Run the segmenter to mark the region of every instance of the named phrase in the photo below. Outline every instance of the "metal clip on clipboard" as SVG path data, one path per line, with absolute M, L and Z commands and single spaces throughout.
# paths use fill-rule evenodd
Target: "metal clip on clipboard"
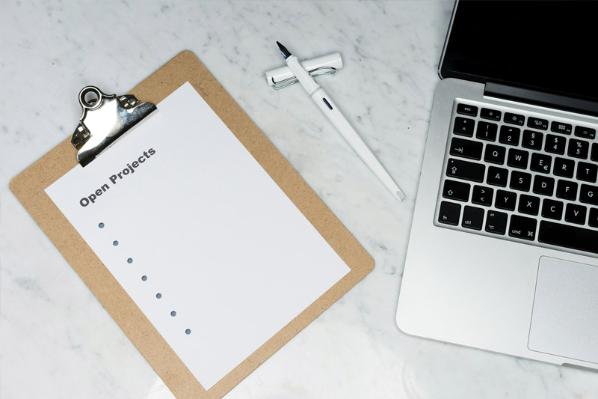
M 94 86 L 86 86 L 79 93 L 79 102 L 82 108 L 82 114 L 78 125 L 72 135 L 71 143 L 77 150 L 77 161 L 84 167 L 122 135 L 132 128 L 157 109 L 153 103 L 140 101 L 133 95 L 117 95 L 104 93 L 98 88 Z

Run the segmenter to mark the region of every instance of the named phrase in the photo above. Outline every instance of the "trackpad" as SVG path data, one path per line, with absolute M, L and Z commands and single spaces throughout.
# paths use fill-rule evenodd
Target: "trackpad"
M 528 346 L 531 350 L 589 362 L 598 363 L 598 266 L 572 262 L 552 258 L 542 257 L 540 260 Z

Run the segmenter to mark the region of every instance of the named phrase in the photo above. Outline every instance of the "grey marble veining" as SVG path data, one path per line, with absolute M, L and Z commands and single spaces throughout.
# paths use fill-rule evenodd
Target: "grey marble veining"
M 414 338 L 400 333 L 394 323 L 394 314 L 433 91 L 438 79 L 436 69 L 452 7 L 451 1 L 113 1 L 0 1 L 0 271 L 0 399 L 41 398 L 171 398 L 159 379 L 8 190 L 8 180 L 72 132 L 80 115 L 75 95 L 83 85 L 93 83 L 110 92 L 123 93 L 181 50 L 192 49 L 258 125 L 377 260 L 375 271 L 231 392 L 229 399 L 368 398 L 585 398 L 598 397 L 598 375 Z M 346 67 L 335 76 L 318 78 L 410 197 L 403 203 L 396 202 L 365 168 L 298 86 L 275 92 L 264 83 L 263 71 L 283 63 L 274 42 L 283 42 L 301 58 L 341 51 Z

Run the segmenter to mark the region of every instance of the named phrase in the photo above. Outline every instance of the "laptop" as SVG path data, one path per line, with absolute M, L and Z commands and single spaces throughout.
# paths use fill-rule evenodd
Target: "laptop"
M 411 335 L 557 364 L 598 369 L 598 52 L 593 44 L 598 34 L 598 2 L 483 2 L 459 1 L 455 5 L 439 68 L 441 80 L 436 88 L 396 317 L 399 329 Z

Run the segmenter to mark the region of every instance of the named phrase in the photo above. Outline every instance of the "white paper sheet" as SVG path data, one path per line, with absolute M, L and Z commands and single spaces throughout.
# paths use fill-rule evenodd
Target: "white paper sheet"
M 158 111 L 84 168 L 77 166 L 46 189 L 47 193 L 202 385 L 208 389 L 257 349 L 345 275 L 350 270 L 192 87 L 187 82 L 158 105 Z

